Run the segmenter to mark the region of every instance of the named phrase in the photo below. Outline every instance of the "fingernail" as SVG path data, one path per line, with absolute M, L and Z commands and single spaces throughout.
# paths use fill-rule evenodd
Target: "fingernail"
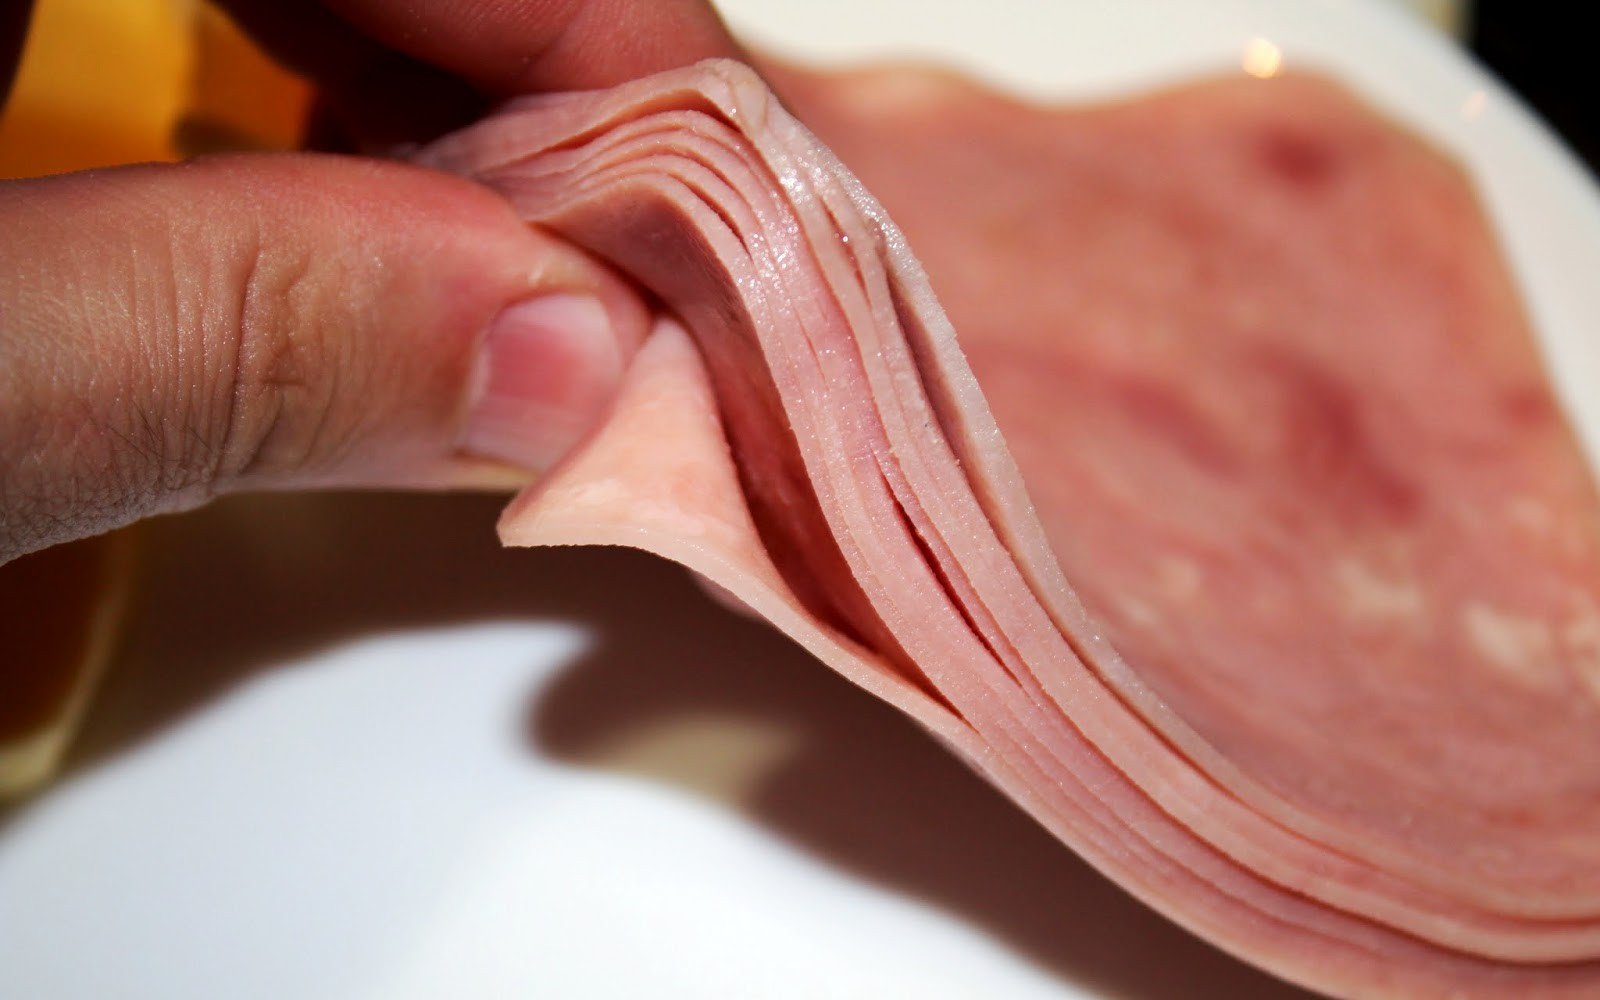
M 582 294 L 557 293 L 530 299 L 508 307 L 490 324 L 480 356 L 474 391 L 460 443 L 462 450 L 540 471 L 555 463 L 591 429 L 615 394 L 623 368 L 617 338 L 606 310 L 596 298 Z

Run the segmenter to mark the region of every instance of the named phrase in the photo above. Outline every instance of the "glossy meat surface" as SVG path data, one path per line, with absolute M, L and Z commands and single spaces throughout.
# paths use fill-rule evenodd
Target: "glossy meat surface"
M 501 533 L 512 544 L 633 544 L 678 559 L 718 582 L 858 683 L 913 715 L 1061 838 L 1145 901 L 1221 945 L 1298 982 L 1349 995 L 1588 995 L 1600 986 L 1600 890 L 1594 673 L 1595 503 L 1587 472 L 1544 382 L 1510 283 L 1467 185 L 1448 164 L 1322 81 L 1221 82 L 1093 112 L 1029 109 L 944 77 L 904 70 L 828 79 L 775 70 L 778 89 L 906 223 L 911 248 L 875 198 L 741 66 L 714 62 L 598 93 L 528 99 L 433 147 L 423 159 L 497 186 L 528 216 L 607 259 L 655 294 L 683 325 L 664 324 L 641 354 L 610 425 L 508 511 Z

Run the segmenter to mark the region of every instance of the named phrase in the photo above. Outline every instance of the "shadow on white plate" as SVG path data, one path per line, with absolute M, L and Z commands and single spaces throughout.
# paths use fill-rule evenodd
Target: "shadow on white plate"
M 152 526 L 141 590 L 143 600 L 118 670 L 109 678 L 72 767 L 83 776 L 145 744 L 273 665 L 362 636 L 436 625 L 492 620 L 569 622 L 586 629 L 595 641 L 525 708 L 528 752 L 583 768 L 618 770 L 671 786 L 741 815 L 854 879 L 925 902 L 986 933 L 1067 984 L 1108 996 L 1270 998 L 1304 995 L 1194 939 L 1112 886 L 898 714 L 860 692 L 773 631 L 717 608 L 677 567 L 638 553 L 616 550 L 502 551 L 492 539 L 492 524 L 501 500 L 475 497 L 324 496 L 239 499 Z M 789 734 L 769 761 L 736 764 L 710 744 L 663 746 L 672 719 L 715 718 L 744 731 Z

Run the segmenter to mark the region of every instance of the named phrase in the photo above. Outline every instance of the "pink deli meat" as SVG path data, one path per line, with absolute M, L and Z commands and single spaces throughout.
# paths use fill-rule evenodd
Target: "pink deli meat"
M 508 195 L 524 215 L 609 261 L 659 298 L 668 312 L 636 359 L 610 422 L 564 464 L 513 502 L 500 527 L 508 545 L 625 544 L 661 553 L 711 578 L 857 683 L 912 715 L 1075 850 L 1144 901 L 1210 940 L 1284 977 L 1343 995 L 1593 996 L 1600 988 L 1600 511 L 1585 463 L 1548 388 L 1514 290 L 1468 184 L 1456 168 L 1325 81 L 1223 81 L 1087 112 L 1031 108 L 936 74 L 898 69 L 829 79 L 774 69 L 784 95 L 885 201 L 927 263 L 933 286 L 882 204 L 740 64 L 711 61 L 602 92 L 528 98 L 427 150 L 424 161 L 478 178 Z

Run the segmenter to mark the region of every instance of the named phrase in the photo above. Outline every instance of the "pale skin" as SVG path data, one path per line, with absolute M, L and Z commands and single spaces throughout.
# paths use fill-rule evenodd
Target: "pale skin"
M 307 153 L 235 155 L 0 183 L 0 561 L 234 492 L 340 486 L 427 488 L 510 481 L 545 468 L 575 443 L 602 412 L 650 320 L 645 305 L 623 281 L 577 250 L 523 224 L 498 196 L 469 182 L 378 156 Z M 598 87 L 737 49 L 708 5 L 700 0 L 230 0 L 225 5 L 259 43 L 318 83 L 325 140 L 379 154 L 461 125 L 498 99 L 521 93 Z M 0 81 L 6 80 L 25 17 L 0 17 Z

